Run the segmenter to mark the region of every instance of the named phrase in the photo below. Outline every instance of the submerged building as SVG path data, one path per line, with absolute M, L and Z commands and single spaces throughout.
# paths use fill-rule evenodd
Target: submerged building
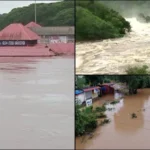
M 31 29 L 31 30 L 41 37 L 41 38 L 40 42 L 43 43 L 48 43 L 46 44 L 51 43 L 73 43 L 74 41 L 74 28 L 73 26 L 69 26 L 65 27 L 66 26 L 61 27 L 63 26 L 59 27 L 40 27 L 34 26 L 29 28 Z
M 37 44 L 38 42 L 39 39 L 40 41 L 40 36 L 39 36 L 34 32 L 29 29 L 22 24 L 20 23 L 14 23 L 12 24 L 11 24 L 6 27 L 2 30 L 0 32 L 0 46 L 33 46 Z

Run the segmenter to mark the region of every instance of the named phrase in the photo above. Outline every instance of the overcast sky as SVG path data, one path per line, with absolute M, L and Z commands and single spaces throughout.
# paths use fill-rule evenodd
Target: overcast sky
M 30 5 L 30 4 L 35 2 L 35 0 L 27 0 L 25 1 L 0 1 L 1 5 L 0 3 L 0 14 L 6 13 L 10 12 L 13 8 L 21 7 Z M 40 2 L 47 3 L 56 2 L 60 0 L 48 0 L 50 1 L 41 0 L 39 1 L 37 0 L 36 3 L 42 3 Z

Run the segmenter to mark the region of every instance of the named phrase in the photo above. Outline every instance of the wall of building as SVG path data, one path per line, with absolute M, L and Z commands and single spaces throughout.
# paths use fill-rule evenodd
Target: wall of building
M 85 92 L 85 100 L 91 99 L 92 97 L 92 91 L 89 91 Z
M 98 89 L 96 90 L 92 90 L 92 98 L 97 98 L 99 96 L 100 90 Z
M 46 44 L 51 43 L 63 43 L 74 42 L 74 36 L 41 36 L 42 39 L 38 42 L 43 43 L 48 43 Z
M 76 95 L 76 100 L 79 102 L 77 103 L 81 105 L 85 100 L 85 96 L 83 92 L 82 94 Z

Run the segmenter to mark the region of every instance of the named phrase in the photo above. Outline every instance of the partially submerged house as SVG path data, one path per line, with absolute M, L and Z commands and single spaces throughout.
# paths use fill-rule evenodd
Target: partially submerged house
M 86 99 L 91 99 L 92 98 L 93 99 L 98 97 L 100 93 L 100 87 L 97 86 L 93 87 L 89 87 L 82 90 L 86 93 L 85 94 Z
M 114 85 L 113 83 L 105 83 L 101 85 L 98 86 L 101 87 L 102 96 L 104 94 L 113 94 L 114 92 L 113 84 Z
M 75 90 L 75 95 L 76 99 L 78 102 L 78 104 L 82 104 L 88 100 L 92 99 L 90 100 L 92 100 L 98 97 L 99 97 L 100 91 L 100 87 L 96 86 L 95 87 L 91 87 L 85 88 L 81 90 Z
M 41 38 L 37 35 L 37 34 L 21 24 L 22 23 L 15 23 L 11 24 L 6 27 L 2 30 L 0 32 L 0 46 L 32 46 L 37 44 L 39 39 Z
M 56 27 L 30 27 L 31 30 L 41 37 L 41 43 L 48 43 L 46 44 L 51 43 L 73 43 L 74 41 L 74 27 L 70 26 L 64 27 L 66 26 L 60 26 Z
M 42 27 L 42 26 L 32 21 L 33 22 L 29 22 L 29 23 L 25 25 L 25 27 L 29 28 L 33 28 L 40 27 L 38 28 Z

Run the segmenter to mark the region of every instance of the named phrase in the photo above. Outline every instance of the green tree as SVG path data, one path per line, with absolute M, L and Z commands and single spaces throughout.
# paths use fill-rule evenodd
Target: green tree
M 106 7 L 100 3 L 101 2 L 96 1 L 93 3 L 89 0 L 85 1 L 76 1 L 76 38 L 78 41 L 85 40 L 95 40 L 100 39 L 98 40 L 111 38 L 122 37 L 126 32 L 124 31 L 130 31 L 131 27 L 129 22 L 124 19 L 119 13 L 113 10 Z
M 37 6 L 37 23 L 41 24 L 43 26 L 74 26 L 74 1 L 70 1 L 66 0 L 68 1 L 64 1 L 53 3 L 38 3 Z M 31 4 L 31 5 L 23 7 L 17 8 L 12 9 L 9 13 L 4 14 L 0 15 L 0 29 L 2 29 L 8 25 L 12 23 L 21 23 L 26 24 L 32 21 L 34 21 L 34 4 Z

